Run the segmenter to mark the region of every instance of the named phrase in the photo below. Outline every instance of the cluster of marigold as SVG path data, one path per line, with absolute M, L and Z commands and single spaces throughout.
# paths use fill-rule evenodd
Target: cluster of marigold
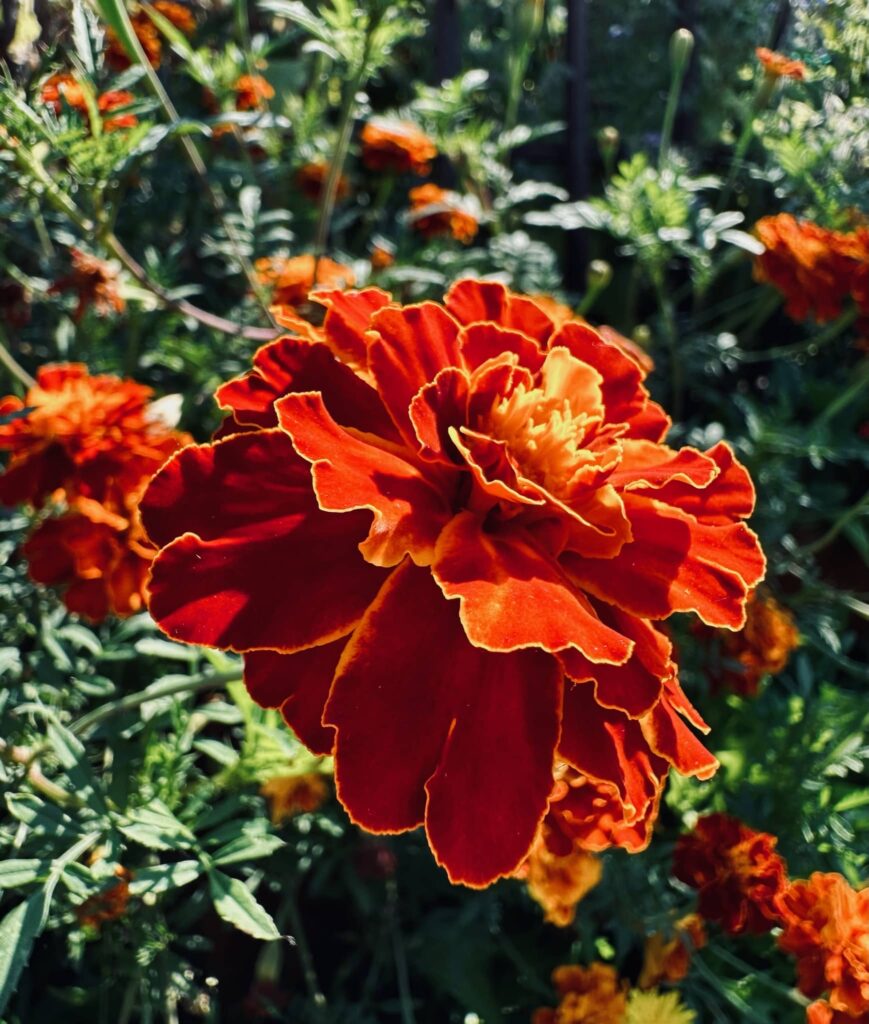
M 776 850 L 776 837 L 753 830 L 737 819 L 718 812 L 699 819 L 694 830 L 677 840 L 673 872 L 679 880 L 698 890 L 698 912 L 678 921 L 673 935 L 654 934 L 647 940 L 643 967 L 635 988 L 641 992 L 661 983 L 677 983 L 687 975 L 692 954 L 706 943 L 705 922 L 714 923 L 729 935 L 777 933 L 778 947 L 797 959 L 797 988 L 813 1001 L 807 1011 L 807 1024 L 869 1024 L 869 888 L 854 889 L 841 874 L 816 872 L 806 880 L 789 880 L 785 862 Z M 558 1009 L 537 1011 L 533 1024 L 586 1024 L 600 1020 L 619 1024 L 632 1021 L 627 982 L 620 982 L 614 968 L 604 964 L 593 964 L 588 967 L 569 966 L 556 969 L 552 980 L 562 1000 Z M 636 1019 L 671 1024 L 694 1019 L 671 992 L 670 1011 Z
M 124 617 L 143 609 L 146 577 L 155 550 L 142 529 L 137 504 L 149 479 L 168 457 L 190 440 L 164 421 L 164 407 L 150 402 L 150 388 L 109 375 L 90 376 L 82 364 L 62 364 L 42 367 L 23 399 L 13 396 L 0 400 L 0 450 L 10 454 L 0 478 L 0 503 L 8 507 L 27 506 L 40 516 L 23 549 L 33 580 L 60 588 L 67 608 L 95 622 L 101 621 L 110 613 Z

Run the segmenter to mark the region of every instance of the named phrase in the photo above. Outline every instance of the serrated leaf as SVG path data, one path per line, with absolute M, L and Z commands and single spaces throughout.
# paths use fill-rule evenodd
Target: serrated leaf
M 137 870 L 134 877 L 129 886 L 131 894 L 140 896 L 146 893 L 153 894 L 158 894 L 187 885 L 196 880 L 202 874 L 202 867 L 197 860 L 184 860 L 168 864 L 164 864 Z
M 48 895 L 41 889 L 24 902 L 12 909 L 0 923 L 0 1015 L 4 1012 L 9 1000 L 15 991 L 20 976 L 29 959 L 35 941 L 42 929 Z
M 269 941 L 280 938 L 280 934 L 272 918 L 241 881 L 213 869 L 208 872 L 210 891 L 214 907 L 220 917 L 243 932 L 263 941 Z
M 213 858 L 215 864 L 223 865 L 264 858 L 269 856 L 277 850 L 286 845 L 285 841 L 273 834 L 268 833 L 253 837 L 242 836 L 228 843 L 216 852 Z
M 195 837 L 191 831 L 171 813 L 167 807 L 159 801 L 153 801 L 150 806 L 140 808 L 128 813 L 126 822 L 118 826 L 120 831 L 126 836 L 139 844 L 155 850 L 186 850 L 195 845 Z

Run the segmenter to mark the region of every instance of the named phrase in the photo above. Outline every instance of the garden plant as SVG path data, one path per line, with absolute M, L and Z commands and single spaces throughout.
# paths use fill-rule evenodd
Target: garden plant
M 2 0 L 0 37 L 0 1023 L 181 1024 L 263 1021 L 315 1024 L 869 1024 L 869 3 L 865 0 L 624 0 Z

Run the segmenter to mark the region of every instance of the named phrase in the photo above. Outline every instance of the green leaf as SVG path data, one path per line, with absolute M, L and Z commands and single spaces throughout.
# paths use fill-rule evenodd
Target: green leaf
M 7 807 L 12 816 L 27 825 L 36 832 L 55 837 L 71 839 L 82 833 L 78 823 L 58 808 L 41 800 L 33 794 L 27 793 L 7 795 Z
M 145 637 L 135 643 L 134 648 L 137 653 L 166 659 L 193 662 L 199 658 L 199 653 L 196 648 L 171 642 L 157 637 Z
M 176 818 L 166 806 L 159 801 L 153 801 L 149 806 L 136 809 L 127 815 L 127 823 L 119 824 L 119 830 L 128 838 L 150 849 L 159 850 L 180 850 L 189 849 L 195 845 L 195 837 L 191 831 Z
M 20 976 L 29 959 L 35 941 L 42 929 L 47 897 L 45 892 L 41 890 L 11 910 L 0 923 L 0 1015 L 4 1012 L 9 1000 L 14 993 Z
M 34 859 L 11 859 L 0 862 L 0 889 L 11 888 L 30 884 L 49 871 L 51 865 L 49 861 Z
M 146 893 L 157 894 L 181 887 L 194 881 L 202 872 L 202 868 L 199 862 L 195 860 L 185 860 L 137 870 L 134 878 L 129 887 L 132 895 L 140 896 Z
M 195 749 L 204 754 L 223 766 L 229 766 L 238 762 L 239 756 L 237 752 L 227 745 L 219 741 L 210 739 L 196 740 L 193 745 Z
M 260 940 L 268 941 L 280 938 L 280 934 L 272 918 L 240 880 L 226 875 L 212 868 L 209 872 L 209 886 L 214 907 L 220 917 L 240 930 Z
M 92 0 L 101 15 L 116 35 L 134 64 L 139 63 L 139 47 L 123 0 Z
M 286 844 L 279 836 L 267 833 L 257 836 L 241 836 L 231 841 L 215 852 L 214 857 L 214 863 L 220 865 L 242 862 L 267 857 Z

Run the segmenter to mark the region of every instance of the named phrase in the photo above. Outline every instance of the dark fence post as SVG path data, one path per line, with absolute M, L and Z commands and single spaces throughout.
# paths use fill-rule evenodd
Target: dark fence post
M 590 113 L 588 71 L 588 0 L 567 0 L 567 61 L 569 71 L 567 89 L 567 186 L 572 201 L 588 197 L 590 184 L 589 154 L 590 138 Z M 581 229 L 568 232 L 566 242 L 566 262 L 564 278 L 568 289 L 578 291 L 584 289 L 586 268 L 588 261 L 588 246 L 586 232 Z
M 458 6 L 458 0 L 435 0 L 432 23 L 434 52 L 434 66 L 435 84 L 458 75 L 461 70 L 461 22 Z

